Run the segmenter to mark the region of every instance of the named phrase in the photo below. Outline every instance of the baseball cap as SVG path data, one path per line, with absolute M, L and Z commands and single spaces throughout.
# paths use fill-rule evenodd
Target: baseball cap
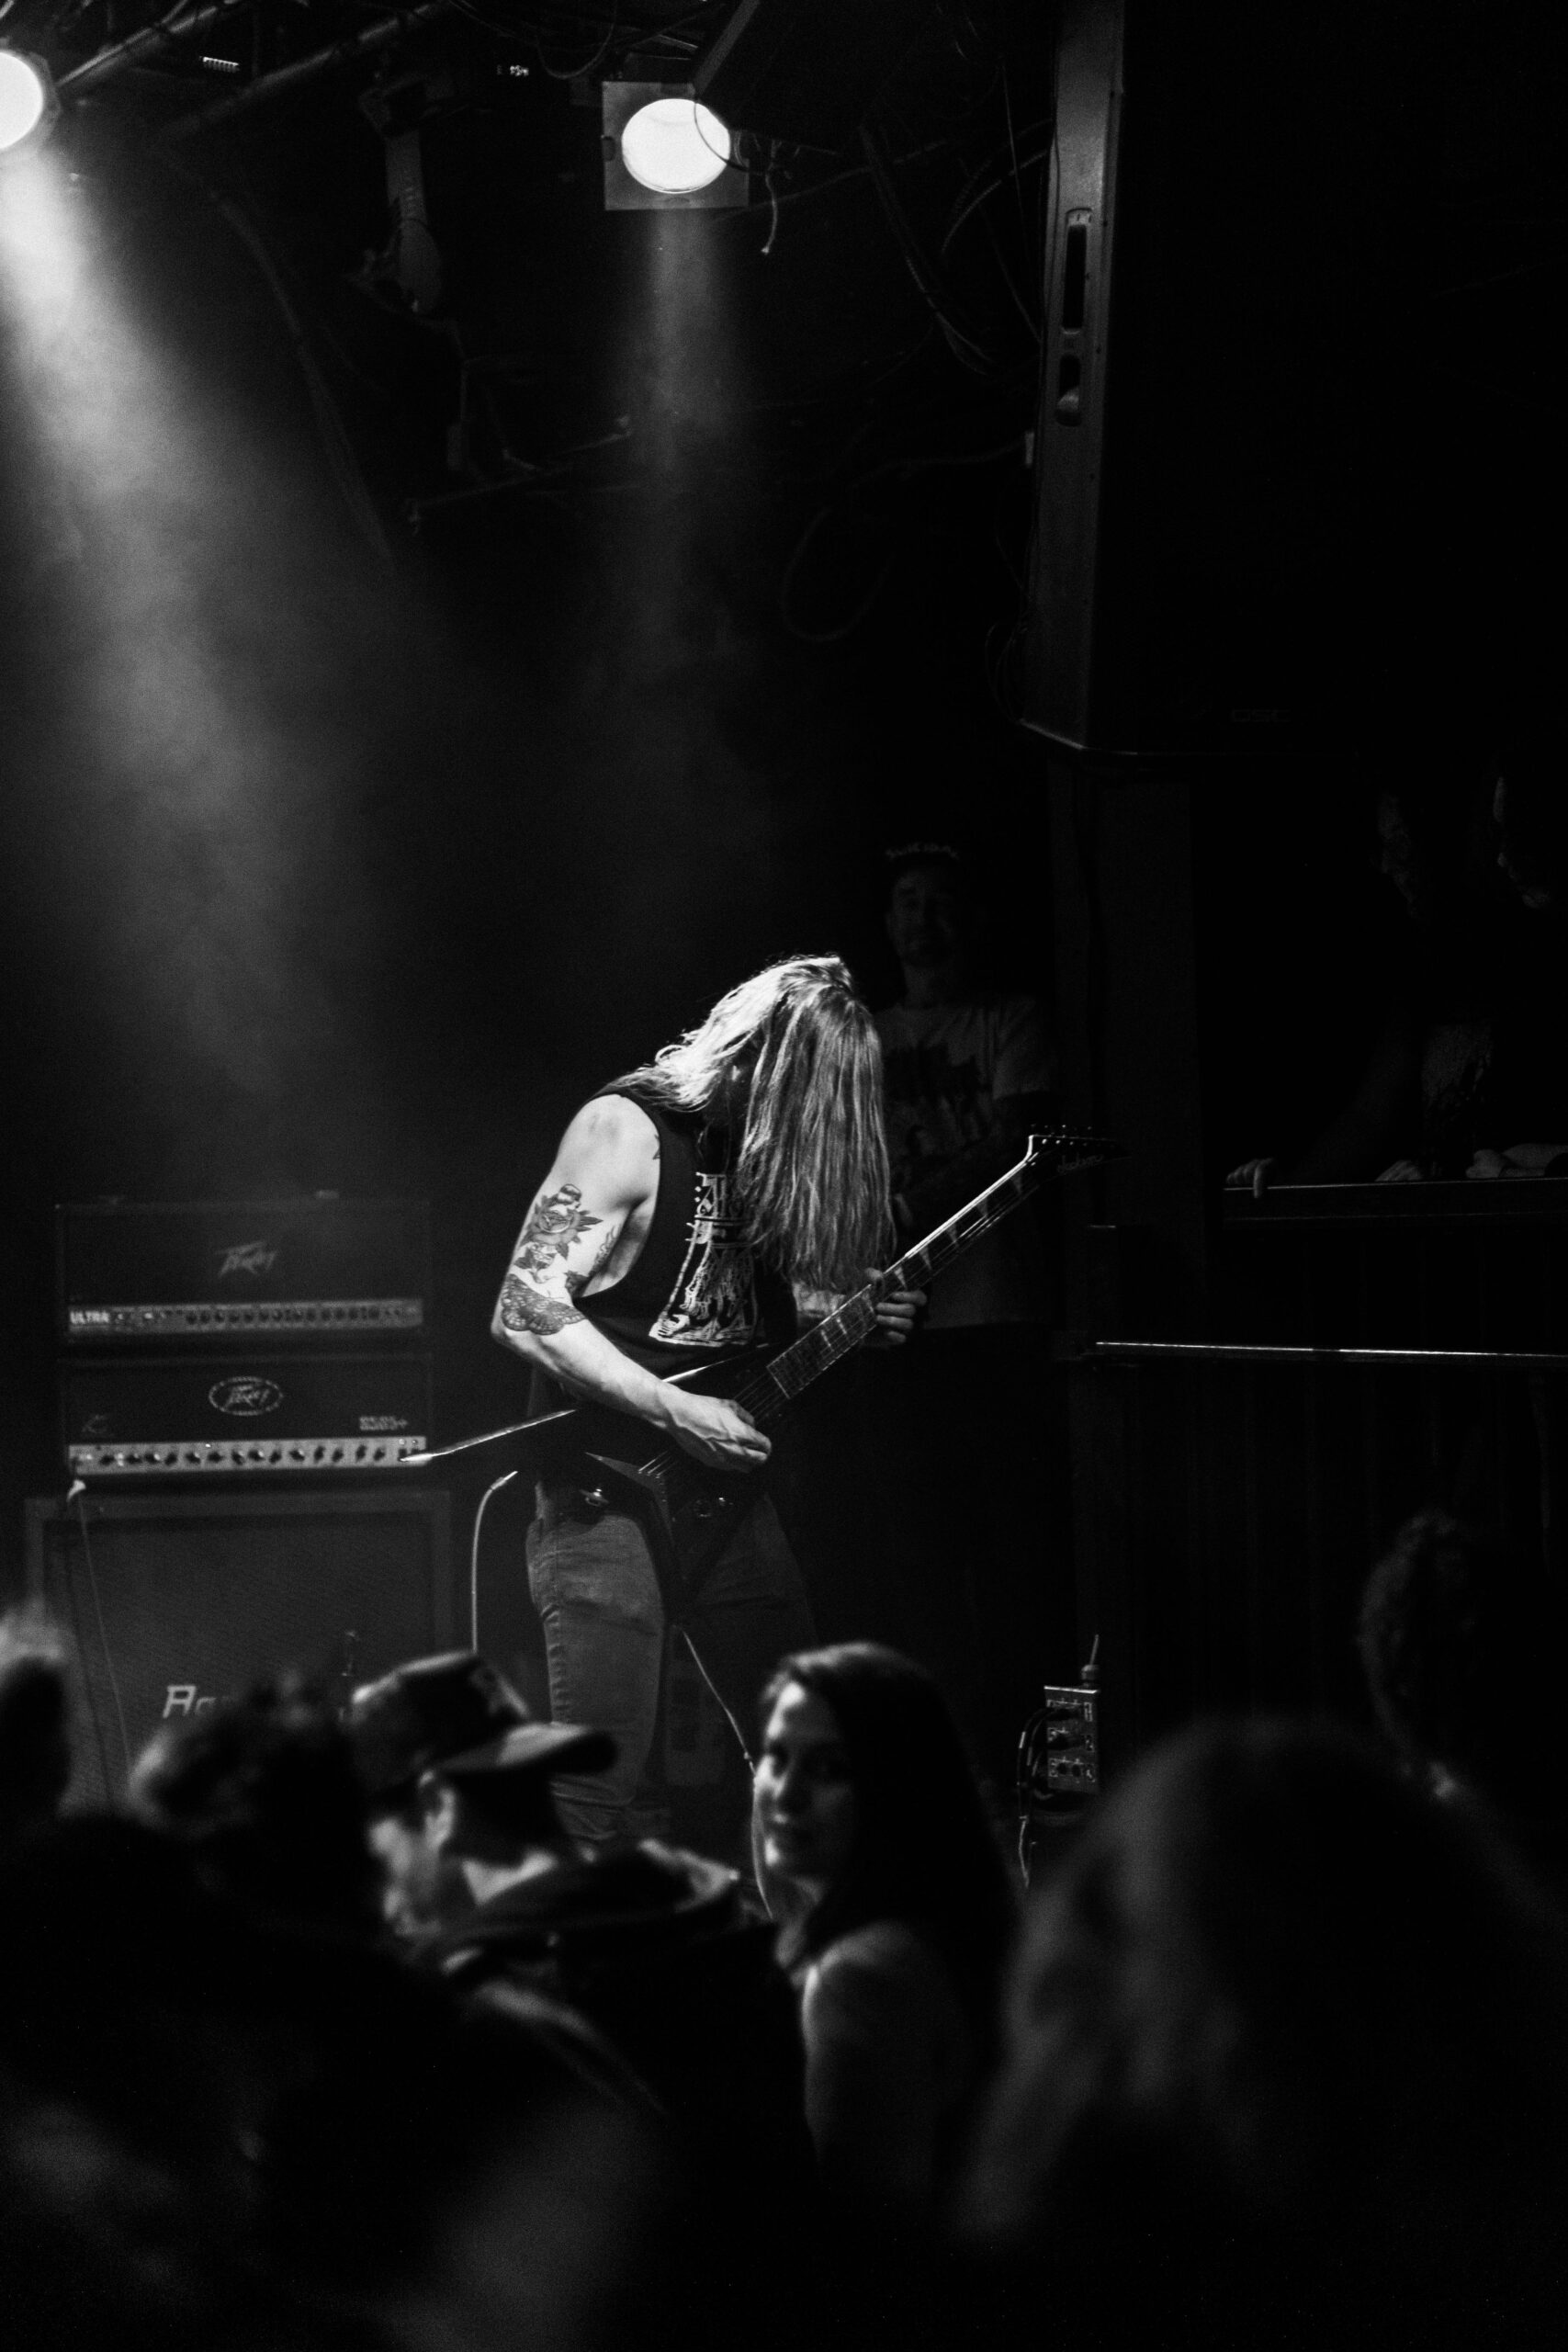
M 539 1721 L 491 1663 L 472 1651 L 454 1651 L 406 1663 L 353 1693 L 345 1723 L 361 1780 L 373 1799 L 389 1798 L 433 1768 L 449 1776 L 560 1767 L 569 1760 L 584 1771 L 602 1770 L 615 1759 L 615 1744 L 608 1735 L 590 1727 Z

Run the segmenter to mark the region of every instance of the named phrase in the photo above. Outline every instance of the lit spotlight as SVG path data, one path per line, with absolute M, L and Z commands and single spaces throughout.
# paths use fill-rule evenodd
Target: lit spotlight
M 14 162 L 37 150 L 48 137 L 61 110 L 51 74 L 42 61 L 14 51 L 0 49 L 0 165 Z
M 602 93 L 605 206 L 612 209 L 716 209 L 743 206 L 749 201 L 749 176 L 736 159 L 730 132 L 715 112 L 694 101 L 689 87 L 645 82 L 605 82 Z

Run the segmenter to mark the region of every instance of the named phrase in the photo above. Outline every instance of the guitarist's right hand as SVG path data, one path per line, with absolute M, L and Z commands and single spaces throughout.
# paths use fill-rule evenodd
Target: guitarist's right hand
M 667 1425 L 681 1448 L 709 1468 L 724 1471 L 757 1471 L 767 1461 L 772 1444 L 743 1407 L 724 1398 L 689 1393 L 675 1386 L 666 1387 Z

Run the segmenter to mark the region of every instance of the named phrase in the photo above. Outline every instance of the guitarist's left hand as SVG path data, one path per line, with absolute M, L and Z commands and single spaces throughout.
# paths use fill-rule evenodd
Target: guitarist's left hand
M 919 1290 L 897 1290 L 889 1293 L 878 1302 L 875 1310 L 876 1327 L 864 1343 L 869 1347 L 891 1347 L 904 1344 L 911 1336 L 919 1315 L 927 1303 L 926 1293 Z

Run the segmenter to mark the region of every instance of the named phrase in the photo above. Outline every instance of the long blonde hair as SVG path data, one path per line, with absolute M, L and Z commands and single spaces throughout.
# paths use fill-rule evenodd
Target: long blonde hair
M 858 1288 L 890 1244 L 889 1173 L 883 1110 L 881 1046 L 873 1021 L 840 958 L 800 956 L 771 965 L 724 995 L 703 1022 L 617 1083 L 684 1113 L 707 1113 L 721 1102 L 725 1082 L 746 1055 L 755 1053 L 736 1170 L 748 1242 L 803 1288 L 843 1292 Z

